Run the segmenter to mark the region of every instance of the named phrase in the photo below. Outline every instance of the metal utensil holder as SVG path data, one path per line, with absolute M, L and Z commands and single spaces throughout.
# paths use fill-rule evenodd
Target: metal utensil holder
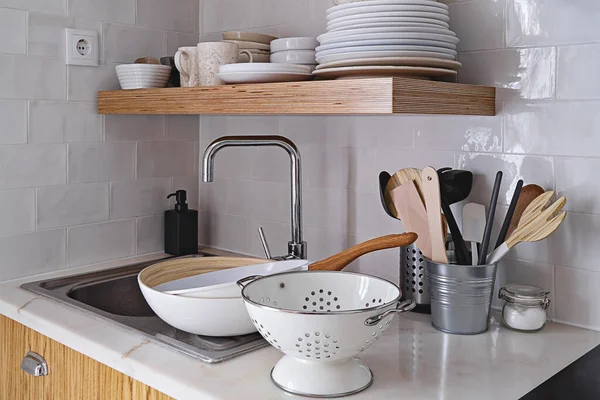
M 429 289 L 429 285 L 426 278 L 425 259 L 423 255 L 416 245 L 416 244 L 400 248 L 400 257 L 399 264 L 400 268 L 399 285 L 402 291 L 402 300 L 414 300 L 417 305 L 412 312 L 427 314 L 431 313 Z
M 425 259 L 425 266 L 431 304 L 432 324 L 436 329 L 447 333 L 463 335 L 474 335 L 487 332 L 489 328 L 489 318 L 497 268 L 497 264 L 477 266 L 436 263 Z

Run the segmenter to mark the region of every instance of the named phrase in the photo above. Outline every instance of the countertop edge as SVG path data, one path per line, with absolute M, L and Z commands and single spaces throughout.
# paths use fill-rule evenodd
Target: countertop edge
M 188 383 L 176 374 L 169 374 L 149 368 L 143 360 L 147 353 L 157 353 L 165 357 L 173 356 L 198 362 L 189 357 L 167 349 L 159 344 L 99 318 L 81 312 L 73 308 L 46 297 L 32 293 L 20 288 L 20 284 L 48 278 L 113 268 L 140 262 L 159 260 L 169 256 L 163 253 L 154 254 L 77 268 L 68 269 L 0 283 L 0 314 L 5 316 L 43 335 L 157 390 L 174 398 L 193 398 L 201 400 L 222 400 L 198 389 L 189 387 Z M 118 336 L 118 344 L 110 343 L 110 338 Z

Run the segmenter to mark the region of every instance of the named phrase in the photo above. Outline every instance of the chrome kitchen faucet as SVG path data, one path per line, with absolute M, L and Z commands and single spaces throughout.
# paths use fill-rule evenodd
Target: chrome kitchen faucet
M 285 150 L 290 157 L 291 187 L 291 224 L 292 236 L 291 240 L 288 244 L 288 255 L 280 257 L 271 257 L 270 252 L 261 228 L 259 230 L 264 249 L 268 258 L 280 260 L 295 259 L 307 259 L 307 243 L 303 241 L 302 236 L 301 175 L 301 161 L 300 154 L 295 144 L 287 138 L 280 136 L 227 136 L 217 139 L 208 146 L 204 153 L 202 163 L 202 182 L 214 182 L 214 160 L 217 153 L 222 149 L 228 147 L 279 147 Z

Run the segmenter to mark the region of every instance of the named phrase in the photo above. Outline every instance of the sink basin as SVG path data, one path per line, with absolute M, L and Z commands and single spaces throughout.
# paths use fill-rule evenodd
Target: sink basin
M 137 275 L 133 275 L 101 282 L 78 286 L 70 290 L 66 295 L 70 298 L 90 306 L 109 313 L 121 316 L 138 317 L 152 317 L 156 315 L 145 300 L 138 284 Z
M 151 339 L 173 349 L 208 363 L 217 363 L 268 345 L 259 333 L 242 336 L 222 338 L 212 337 L 203 337 L 180 331 L 161 320 L 152 310 L 143 297 L 137 281 L 137 275 L 145 268 L 161 260 L 140 263 L 113 269 L 46 280 L 28 283 L 21 286 L 25 290 L 47 297 L 131 331 Z M 201 254 L 196 257 L 210 256 L 210 254 Z

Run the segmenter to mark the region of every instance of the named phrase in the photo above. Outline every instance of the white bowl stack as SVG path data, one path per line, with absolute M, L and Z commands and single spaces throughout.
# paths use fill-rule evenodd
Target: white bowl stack
M 302 65 L 310 67 L 311 71 L 315 69 L 317 62 L 315 48 L 320 44 L 314 37 L 291 37 L 289 38 L 283 38 L 272 41 L 270 45 L 271 49 L 271 55 L 270 59 L 272 63 L 281 63 L 298 65 Z
M 171 72 L 171 67 L 157 64 L 125 64 L 116 66 L 116 71 L 121 88 L 125 90 L 149 88 L 163 88 L 167 87 Z
M 273 36 L 264 34 L 249 32 L 242 32 L 233 31 L 229 32 L 224 32 L 222 36 L 225 42 L 230 42 L 238 44 L 240 50 L 247 50 L 253 55 L 253 62 L 270 62 L 270 42 L 278 38 Z M 238 61 L 240 63 L 248 63 L 250 60 L 247 54 L 240 54 Z
M 317 38 L 321 45 L 316 48 L 316 60 L 319 64 L 313 74 L 320 77 L 331 79 L 353 77 L 400 76 L 428 79 L 434 78 L 455 79 L 461 64 L 456 61 L 459 40 L 454 32 L 449 29 L 449 17 L 448 6 L 433 0 L 366 0 L 362 1 L 343 2 L 327 10 L 327 33 L 321 35 Z

